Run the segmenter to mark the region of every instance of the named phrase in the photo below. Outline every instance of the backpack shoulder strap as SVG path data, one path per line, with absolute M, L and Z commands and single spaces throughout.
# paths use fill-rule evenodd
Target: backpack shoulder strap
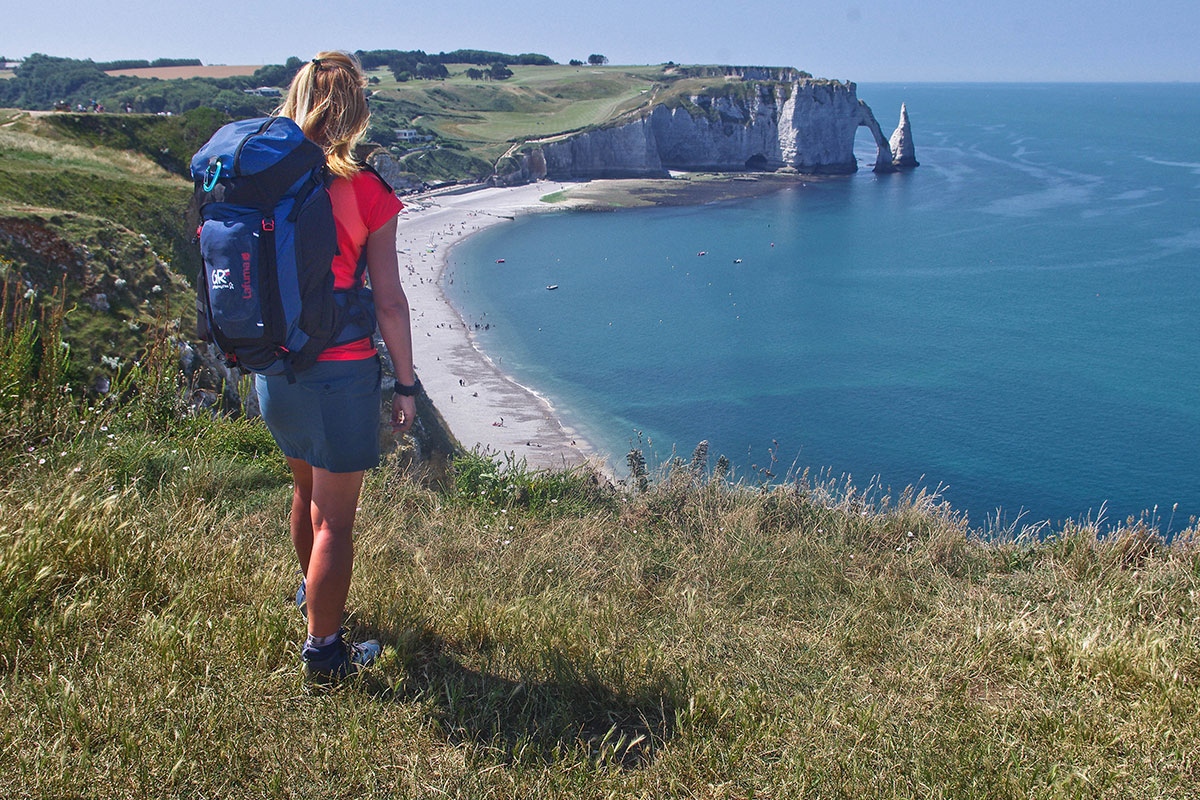
M 388 192 L 394 193 L 394 189 L 382 175 L 372 166 L 367 162 L 363 161 L 362 164 L 362 169 L 373 175 L 381 182 Z
M 355 284 L 360 286 L 365 285 L 364 276 L 367 269 L 367 245 L 364 243 L 355 271 Z M 375 168 L 365 161 L 360 163 L 361 171 L 366 172 L 374 176 L 382 185 L 388 193 L 394 193 L 394 189 L 380 174 Z M 366 221 L 361 207 L 358 207 L 359 214 L 365 225 Z

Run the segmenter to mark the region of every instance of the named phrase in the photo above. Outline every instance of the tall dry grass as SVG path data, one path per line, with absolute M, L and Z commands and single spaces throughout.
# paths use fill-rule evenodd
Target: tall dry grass
M 778 486 L 733 485 L 707 470 L 707 453 L 653 478 L 643 492 L 617 491 L 583 473 L 533 473 L 477 454 L 459 460 L 451 482 L 437 491 L 389 464 L 369 477 L 362 496 L 349 626 L 384 641 L 385 657 L 363 678 L 326 691 L 304 684 L 297 655 L 303 624 L 292 602 L 296 576 L 285 523 L 290 491 L 283 465 L 262 427 L 251 421 L 172 414 L 168 401 L 146 389 L 127 392 L 123 404 L 79 403 L 73 429 L 7 449 L 0 503 L 0 788 L 19 797 L 296 797 L 1195 797 L 1200 790 L 1200 613 L 1196 530 L 1186 530 L 1167 547 L 1145 523 L 1105 531 L 1092 524 L 985 542 L 935 496 L 907 493 L 885 504 L 823 481 L 794 480 Z

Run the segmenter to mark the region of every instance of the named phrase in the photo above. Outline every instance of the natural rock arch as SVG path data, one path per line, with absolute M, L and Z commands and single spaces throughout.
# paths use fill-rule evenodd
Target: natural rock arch
M 888 140 L 884 136 L 880 127 L 871 110 L 864 101 L 859 100 L 859 115 L 858 126 L 866 127 L 871 133 L 877 145 L 877 156 L 873 171 L 879 173 L 895 171 L 892 154 Z

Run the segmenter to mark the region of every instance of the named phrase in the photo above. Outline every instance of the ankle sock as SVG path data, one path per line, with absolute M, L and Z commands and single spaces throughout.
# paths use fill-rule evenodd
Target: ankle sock
M 305 645 L 306 647 L 321 648 L 325 647 L 339 640 L 341 637 L 340 631 L 326 636 L 320 637 L 308 634 Z

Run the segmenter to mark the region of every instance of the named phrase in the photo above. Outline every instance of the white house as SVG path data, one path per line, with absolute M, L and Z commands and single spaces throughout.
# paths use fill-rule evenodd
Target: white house
M 395 129 L 397 140 L 404 142 L 418 142 L 429 141 L 435 138 L 431 135 L 426 135 L 420 134 L 416 129 Z

